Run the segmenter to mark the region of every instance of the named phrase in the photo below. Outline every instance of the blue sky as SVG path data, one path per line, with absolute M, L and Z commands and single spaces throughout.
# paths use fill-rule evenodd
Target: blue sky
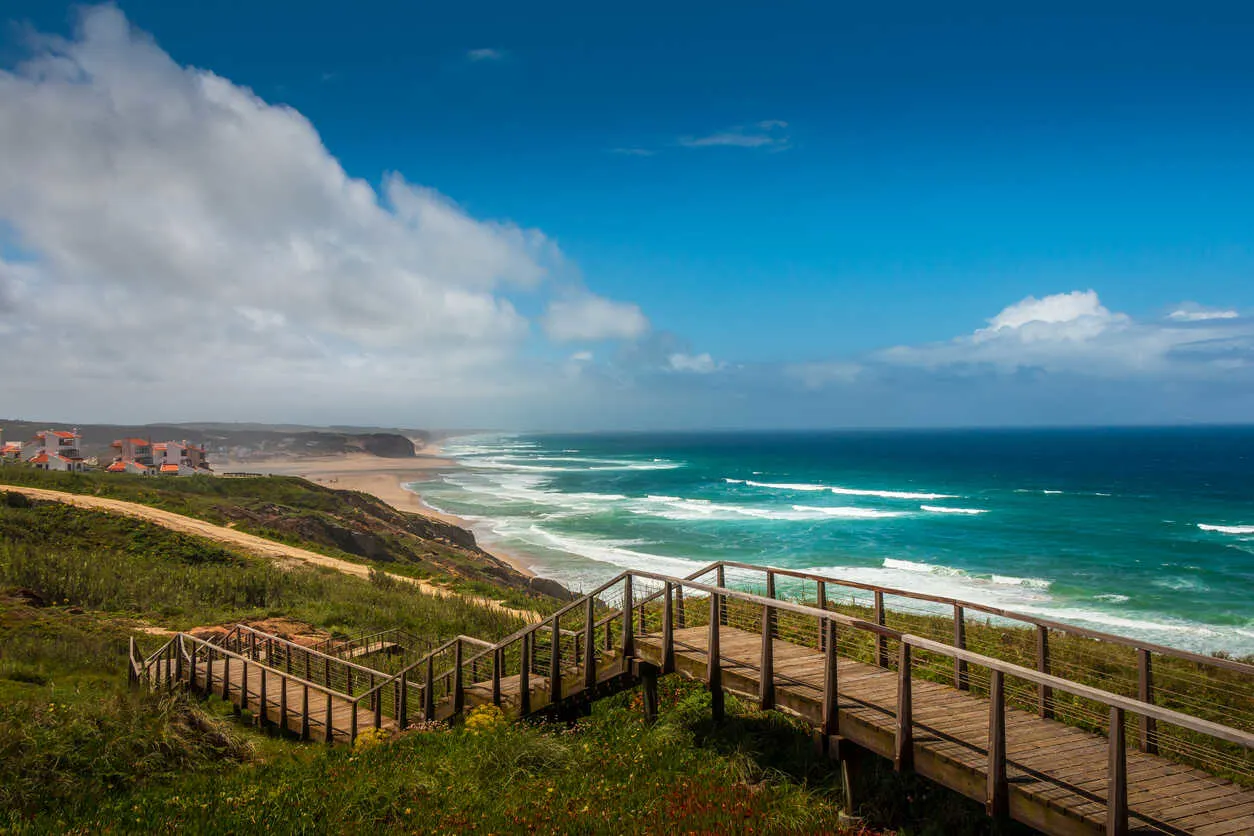
M 507 350 L 545 393 L 545 374 L 584 381 L 552 412 L 526 392 L 483 391 L 514 422 L 591 426 L 929 423 L 1037 422 L 1045 399 L 1050 422 L 1237 420 L 1254 401 L 1249 313 L 1254 305 L 1254 9 L 1237 3 L 1059 4 L 1019 12 L 1003 3 L 877 4 L 644 3 L 611 12 L 587 4 L 197 3 L 127 1 L 116 8 L 176 66 L 206 70 L 308 119 L 332 160 L 382 193 L 389 172 L 456 202 L 466 218 L 544 234 L 543 281 L 475 285 L 512 306 L 531 331 Z M 59 266 L 27 284 L 102 281 L 73 273 L 91 259 L 0 207 L 10 262 Z M 89 47 L 68 4 L 9 2 L 0 66 L 16 71 L 32 55 L 31 32 L 60 34 Z M 552 301 L 573 294 L 634 306 L 648 327 L 618 324 L 582 340 L 539 336 Z M 951 348 L 1021 301 L 1057 297 L 1044 318 L 1003 330 L 998 358 Z M 451 422 L 484 423 L 487 400 L 414 403 Z M 351 354 L 360 339 L 325 327 L 319 350 Z M 409 407 L 389 394 L 371 399 L 372 408 L 401 420 Z M 1117 369 L 1071 351 L 1078 339 L 1094 354 L 1131 358 Z M 1047 357 L 1033 348 L 1008 367 L 999 360 L 1045 339 L 1062 347 Z M 609 390 L 623 398 L 611 416 L 589 406 Z M 819 365 L 844 370 L 822 381 L 795 370 Z M 1097 298 L 1072 310 L 1061 295 L 1091 290 Z M 283 413 L 254 392 L 248 402 L 267 416 Z M 1098 330 L 1059 334 L 1078 317 Z M 1118 388 L 1123 406 L 1093 406 Z M 1223 351 L 1197 364 L 1197 344 Z M 21 404 L 39 412 L 38 391 Z M 299 319 L 272 304 L 264 313 Z

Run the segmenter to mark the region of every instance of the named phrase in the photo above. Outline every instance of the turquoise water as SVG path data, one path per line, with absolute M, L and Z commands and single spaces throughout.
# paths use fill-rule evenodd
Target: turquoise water
M 717 558 L 814 570 L 849 579 L 958 597 L 1192 649 L 1254 655 L 1254 428 L 1205 429 L 581 435 L 494 435 L 452 439 L 443 449 L 462 466 L 416 486 L 430 506 L 468 519 L 483 542 L 534 561 L 536 571 L 577 589 L 590 587 L 628 567 L 685 574 Z

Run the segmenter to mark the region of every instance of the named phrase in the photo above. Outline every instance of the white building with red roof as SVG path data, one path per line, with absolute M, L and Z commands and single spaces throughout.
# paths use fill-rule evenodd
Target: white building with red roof
M 203 446 L 195 445 L 184 440 L 160 443 L 153 445 L 153 461 L 157 472 L 164 475 L 188 475 L 211 474 L 212 470 L 209 465 L 206 451 Z
M 125 438 L 113 441 L 111 447 L 116 451 L 112 462 L 105 470 L 111 473 L 128 473 L 140 475 L 149 475 L 155 471 L 154 446 L 150 439 L 132 438 Z
M 77 430 L 69 431 L 47 430 L 36 433 L 32 442 L 26 444 L 23 452 L 27 457 L 27 463 L 39 469 L 55 471 L 80 472 L 86 469 L 85 461 L 79 450 L 81 435 Z

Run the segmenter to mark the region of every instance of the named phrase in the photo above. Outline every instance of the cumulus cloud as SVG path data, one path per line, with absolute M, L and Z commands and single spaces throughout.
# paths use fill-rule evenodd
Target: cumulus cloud
M 42 357 L 82 388 L 74 394 L 127 402 L 132 415 L 167 399 L 152 388 L 164 379 L 197 382 L 180 390 L 184 408 L 199 411 L 236 392 L 260 402 L 290 395 L 325 404 L 328 392 L 382 402 L 420 386 L 426 394 L 493 395 L 526 385 L 506 364 L 532 330 L 513 302 L 518 294 L 551 294 L 554 276 L 565 269 L 561 252 L 543 233 L 505 221 L 481 221 L 435 190 L 386 174 L 379 189 L 347 174 L 304 116 L 206 70 L 181 66 L 111 5 L 82 10 L 72 39 L 33 35 L 29 60 L 0 76 L 0 226 L 12 235 L 9 262 L 0 261 L 0 356 Z M 591 303 L 592 324 L 558 326 L 560 334 L 594 332 L 601 338 L 632 335 L 648 325 L 634 304 Z M 57 394 L 9 366 L 0 376 L 8 404 L 46 413 Z
M 619 302 L 592 295 L 585 295 L 571 299 L 561 299 L 551 302 L 542 322 L 546 334 L 553 340 L 559 342 L 584 341 L 596 341 L 610 339 L 632 339 L 646 332 L 649 326 L 649 322 L 636 304 Z
M 947 342 L 890 348 L 872 355 L 874 360 L 885 364 L 978 373 L 988 371 L 1011 372 L 1023 369 L 1115 378 L 1131 375 L 1190 376 L 1207 373 L 1208 347 L 1251 334 L 1251 324 L 1238 318 L 1209 316 L 1189 319 L 1174 325 L 1181 317 L 1169 317 L 1168 323 L 1136 321 L 1130 315 L 1107 310 L 1094 290 L 1076 291 L 1037 298 L 1030 297 L 1011 305 L 989 320 L 989 326 Z M 1211 372 L 1220 367 L 1211 363 Z
M 695 355 L 683 353 L 672 353 L 668 359 L 668 367 L 670 371 L 703 374 L 710 374 L 721 369 L 724 365 L 716 362 L 708 352 Z
M 504 51 L 493 48 L 478 48 L 468 50 L 466 55 L 469 60 L 474 62 L 491 61 L 501 61 L 504 57 Z
M 681 137 L 677 143 L 686 148 L 725 147 L 758 148 L 774 150 L 781 150 L 788 147 L 790 141 L 787 131 L 788 123 L 781 120 L 764 120 L 753 124 L 736 126 L 706 135 Z

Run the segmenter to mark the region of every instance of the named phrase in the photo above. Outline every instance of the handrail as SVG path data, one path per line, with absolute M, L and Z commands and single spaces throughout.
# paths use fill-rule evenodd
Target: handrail
M 358 664 L 334 655 L 322 652 L 270 633 L 266 633 L 244 624 L 238 624 L 235 629 L 245 631 L 297 650 L 308 653 L 331 662 L 349 667 L 367 675 L 379 676 L 381 672 L 377 670 Z
M 1221 739 L 1249 749 L 1254 749 L 1254 735 L 1246 732 L 1169 709 L 1021 666 L 910 634 L 903 634 L 900 641 L 913 647 L 948 656 L 1017 677 L 1036 684 L 1043 685 L 1135 714 L 1150 717 L 1192 731 Z
M 239 653 L 186 633 L 179 633 L 185 640 L 206 648 L 212 648 L 214 653 L 224 655 L 241 661 L 284 678 L 291 679 L 325 694 L 348 701 L 353 701 L 353 697 L 329 686 L 325 686 L 297 675 L 269 665 L 254 659 L 247 655 Z
M 830 583 L 846 587 L 952 606 L 957 606 L 1002 618 L 1019 621 L 1071 634 L 1126 646 L 1200 664 L 1211 665 L 1254 676 L 1254 664 L 1184 650 L 1137 639 L 1034 616 L 966 600 L 903 590 L 796 570 L 771 567 L 733 561 L 716 561 L 705 568 L 702 572 L 721 567 L 760 572 L 812 581 Z

